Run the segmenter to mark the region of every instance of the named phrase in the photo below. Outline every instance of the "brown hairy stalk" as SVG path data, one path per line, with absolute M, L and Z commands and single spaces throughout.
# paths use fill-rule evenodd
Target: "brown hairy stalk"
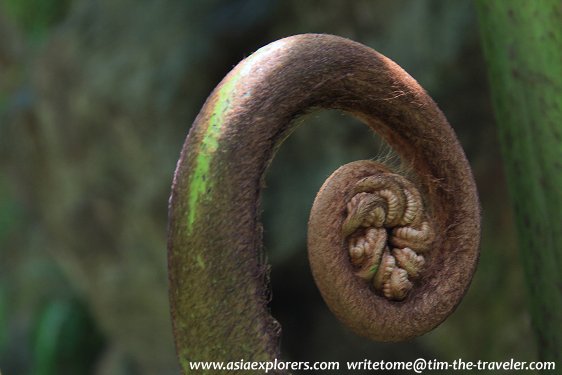
M 276 150 L 295 127 L 295 118 L 314 109 L 326 108 L 343 110 L 360 119 L 385 140 L 414 174 L 413 182 L 405 182 L 396 177 L 393 184 L 416 187 L 400 194 L 403 211 L 388 228 L 377 216 L 395 206 L 384 193 L 363 203 L 370 225 L 362 226 L 362 220 L 347 219 L 350 200 L 358 193 L 373 193 L 361 187 L 363 182 L 372 187 L 377 182 L 363 178 L 389 173 L 387 169 L 373 162 L 361 161 L 336 171 L 322 187 L 312 209 L 308 232 L 309 256 L 314 277 L 325 300 L 335 315 L 358 334 L 382 341 L 404 340 L 427 332 L 444 320 L 455 308 L 466 291 L 477 263 L 480 228 L 479 206 L 474 180 L 462 149 L 442 113 L 415 80 L 389 59 L 362 45 L 337 36 L 306 34 L 280 40 L 260 50 L 237 66 L 210 96 L 189 133 L 176 171 L 170 205 L 169 246 L 170 296 L 178 352 L 185 372 L 188 360 L 271 360 L 279 357 L 277 324 L 268 312 L 267 266 L 263 263 L 259 200 L 265 172 Z M 353 263 L 351 258 L 361 253 L 350 244 L 361 234 L 374 245 L 382 243 L 379 266 L 390 268 L 387 276 L 383 272 L 371 282 L 357 275 L 361 262 Z M 399 242 L 426 237 L 425 249 L 410 254 Z M 432 235 L 425 235 L 421 226 L 424 219 L 430 224 Z M 423 216 L 416 209 L 414 201 L 423 203 Z M 423 266 L 416 260 L 417 252 L 424 255 Z M 405 277 L 413 285 L 405 293 Z

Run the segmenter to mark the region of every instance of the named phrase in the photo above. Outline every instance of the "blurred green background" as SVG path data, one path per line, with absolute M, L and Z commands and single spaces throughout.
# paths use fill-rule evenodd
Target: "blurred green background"
M 418 80 L 444 111 L 464 147 L 476 177 L 483 210 L 483 232 L 480 263 L 471 288 L 456 312 L 436 330 L 405 344 L 380 344 L 359 338 L 340 325 L 323 304 L 310 275 L 305 250 L 306 221 L 316 191 L 330 173 L 345 162 L 389 154 L 360 123 L 337 112 L 326 112 L 307 117 L 304 125 L 283 145 L 269 172 L 264 200 L 265 247 L 272 266 L 272 313 L 283 325 L 282 351 L 286 360 L 411 360 L 421 356 L 441 360 L 537 360 L 536 349 L 530 326 L 525 288 L 492 113 L 475 9 L 471 0 L 353 0 L 97 0 L 0 0 L 0 369 L 4 375 L 57 374 L 177 374 L 167 297 L 166 250 L 167 201 L 176 160 L 190 125 L 209 92 L 236 63 L 262 45 L 285 36 L 307 32 L 333 33 L 359 41 L 390 57 Z

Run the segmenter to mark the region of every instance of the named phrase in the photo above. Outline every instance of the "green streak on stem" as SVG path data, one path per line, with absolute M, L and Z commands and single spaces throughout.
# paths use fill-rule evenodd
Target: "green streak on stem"
M 219 140 L 225 120 L 226 114 L 231 107 L 231 99 L 233 95 L 235 87 L 240 75 L 237 74 L 224 81 L 217 94 L 217 100 L 215 104 L 197 154 L 193 174 L 190 180 L 189 193 L 189 207 L 187 221 L 187 225 L 188 233 L 191 233 L 196 217 L 198 203 L 211 187 L 211 183 L 208 178 L 208 174 L 211 162 L 219 144 Z
M 189 207 L 187 221 L 187 233 L 191 234 L 196 218 L 197 205 L 200 200 L 211 188 L 211 182 L 208 174 L 212 159 L 219 146 L 219 141 L 228 112 L 233 106 L 233 101 L 236 97 L 235 88 L 240 79 L 252 73 L 256 65 L 263 63 L 262 58 L 271 50 L 287 44 L 280 41 L 275 46 L 269 45 L 261 48 L 246 59 L 239 69 L 234 69 L 229 76 L 226 77 L 216 94 L 217 99 L 215 103 L 209 119 L 207 128 L 202 140 L 196 157 L 195 164 L 189 187 Z M 250 94 L 245 92 L 244 97 Z

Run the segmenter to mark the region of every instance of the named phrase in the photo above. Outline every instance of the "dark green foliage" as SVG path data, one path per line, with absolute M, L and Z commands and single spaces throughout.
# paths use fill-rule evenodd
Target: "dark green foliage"
M 0 284 L 0 353 L 3 353 L 7 342 L 8 319 L 7 314 L 7 302 L 6 293 L 3 286 Z
M 44 38 L 50 27 L 54 24 L 61 21 L 70 7 L 72 0 L 4 0 L 4 8 L 18 23 L 27 33 L 32 39 L 37 40 Z
M 33 340 L 33 365 L 32 374 L 37 375 L 59 375 L 92 374 L 104 342 L 87 309 L 82 304 L 75 300 L 55 300 L 47 304 L 40 314 L 36 321 L 36 327 Z

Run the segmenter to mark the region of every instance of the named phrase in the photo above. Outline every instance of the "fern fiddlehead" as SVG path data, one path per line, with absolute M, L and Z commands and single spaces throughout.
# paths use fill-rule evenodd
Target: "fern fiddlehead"
M 382 169 L 375 174 L 362 178 L 355 185 L 352 191 L 354 195 L 347 203 L 347 215 L 342 226 L 342 236 L 347 239 L 350 261 L 357 269 L 356 275 L 372 283 L 373 288 L 389 300 L 403 300 L 413 286 L 411 279 L 417 279 L 425 263 L 423 253 L 427 252 L 433 241 L 434 236 L 432 228 L 425 214 L 421 195 L 414 185 L 401 175 L 386 171 L 375 163 L 371 161 L 373 169 Z M 351 163 L 341 168 L 354 168 L 358 163 Z M 369 165 L 364 160 L 362 164 Z
M 315 280 L 327 304 L 337 317 L 358 334 L 386 342 L 408 339 L 427 332 L 443 321 L 457 306 L 469 285 L 478 257 L 479 231 L 479 205 L 475 186 L 468 163 L 454 133 L 437 107 L 415 80 L 393 62 L 365 46 L 337 36 L 306 34 L 282 39 L 259 50 L 236 66 L 211 94 L 195 121 L 185 142 L 174 179 L 169 209 L 169 238 L 168 249 L 171 310 L 178 353 L 184 372 L 189 372 L 189 360 L 272 360 L 279 357 L 279 326 L 268 312 L 267 265 L 263 263 L 259 200 L 265 172 L 276 150 L 295 127 L 295 118 L 316 109 L 327 108 L 343 110 L 360 119 L 382 137 L 415 173 L 414 183 L 374 162 L 361 160 L 338 169 L 322 186 L 312 208 L 308 233 L 309 258 Z

